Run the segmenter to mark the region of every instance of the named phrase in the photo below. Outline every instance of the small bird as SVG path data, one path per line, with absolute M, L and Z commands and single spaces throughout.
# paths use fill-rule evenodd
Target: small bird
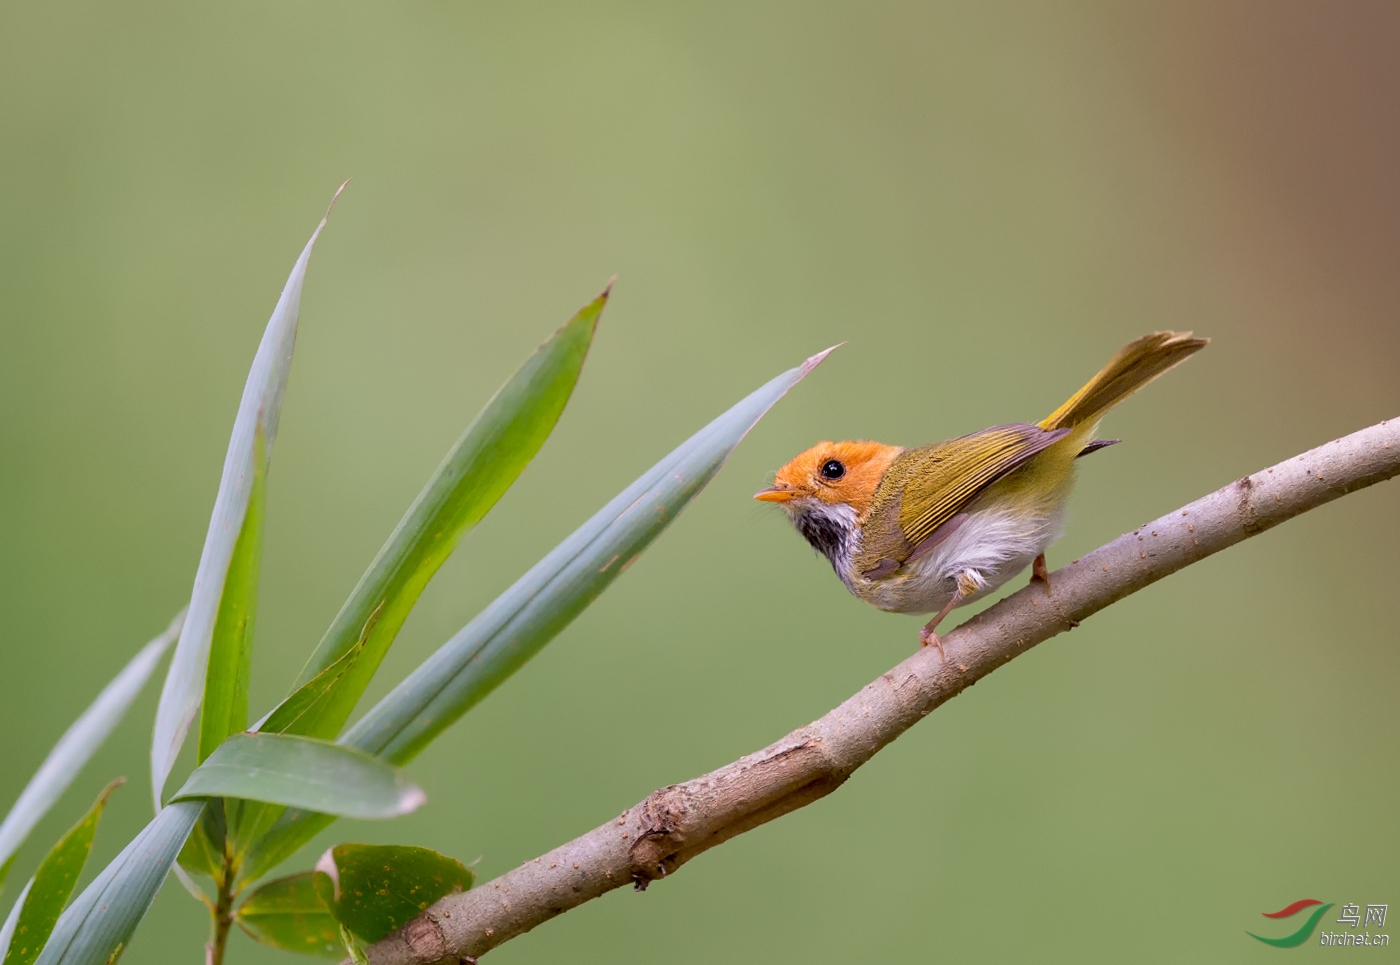
M 1033 580 L 1049 585 L 1044 552 L 1059 536 L 1078 458 L 1120 441 L 1093 439 L 1103 414 L 1129 395 L 1203 348 L 1210 341 L 1171 331 L 1150 334 L 1125 346 L 1082 388 L 1039 424 L 1005 424 L 929 446 L 906 448 L 869 441 L 820 442 L 779 469 L 773 485 L 753 498 L 781 505 L 800 534 L 830 561 L 837 575 L 854 596 L 887 612 L 936 614 L 920 632 L 920 645 L 943 647 L 935 629 L 953 608 L 971 603 L 1003 585 L 1030 564 Z

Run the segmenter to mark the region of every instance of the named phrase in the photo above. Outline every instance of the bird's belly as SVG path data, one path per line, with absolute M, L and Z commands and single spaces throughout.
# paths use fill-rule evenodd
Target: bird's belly
M 906 574 L 900 574 L 881 580 L 861 580 L 849 585 L 852 592 L 858 597 L 884 611 L 900 613 L 929 613 L 941 610 L 956 593 L 956 582 L 934 574 L 911 572 Z
M 995 590 L 1031 564 L 1061 533 L 1062 506 L 1050 506 L 1041 512 L 1011 511 L 996 509 L 973 511 L 950 537 L 924 557 L 906 564 L 901 570 L 882 580 L 856 580 L 849 586 L 855 595 L 883 610 L 904 613 L 929 613 L 941 610 L 957 594 L 960 576 L 977 590 L 960 598 L 957 606 L 967 605 Z

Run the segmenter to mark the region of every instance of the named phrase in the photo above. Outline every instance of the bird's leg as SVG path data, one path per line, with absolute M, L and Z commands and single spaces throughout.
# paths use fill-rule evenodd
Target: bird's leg
M 946 657 L 941 640 L 935 630 L 937 626 L 947 615 L 959 600 L 961 593 L 957 592 L 949 601 L 921 630 L 919 636 L 921 647 L 936 646 L 940 655 L 940 662 L 946 661 Z
M 921 647 L 937 646 L 941 661 L 946 661 L 946 655 L 942 645 L 941 639 L 935 631 L 937 626 L 948 614 L 957 605 L 966 597 L 973 595 L 981 588 L 980 577 L 972 571 L 966 569 L 957 577 L 955 593 L 945 606 L 921 629 L 919 636 Z
M 1033 562 L 1031 582 L 1040 582 L 1044 584 L 1046 588 L 1047 595 L 1050 595 L 1050 585 L 1048 569 L 1044 553 L 1040 553 Z

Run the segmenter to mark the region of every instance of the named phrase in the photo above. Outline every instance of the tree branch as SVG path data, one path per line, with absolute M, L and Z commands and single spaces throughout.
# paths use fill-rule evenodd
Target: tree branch
M 1400 419 L 1351 434 L 1236 482 L 1119 538 L 1050 575 L 1051 594 L 1040 583 L 1023 588 L 945 636 L 946 664 L 932 647 L 917 652 L 820 719 L 764 749 L 689 782 L 660 789 L 612 821 L 473 890 L 445 897 L 398 932 L 367 949 L 371 965 L 423 965 L 435 962 L 464 963 L 572 908 L 630 882 L 640 890 L 708 849 L 831 793 L 878 751 L 947 700 L 1036 644 L 1067 630 L 1112 603 L 1188 565 L 1334 499 L 1400 473 Z

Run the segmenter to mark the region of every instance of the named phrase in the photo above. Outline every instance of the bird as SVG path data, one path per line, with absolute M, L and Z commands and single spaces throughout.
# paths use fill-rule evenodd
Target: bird
M 952 609 L 970 604 L 1001 587 L 1030 565 L 1033 581 L 1050 590 L 1045 551 L 1060 536 L 1078 459 L 1121 441 L 1094 438 L 1102 417 L 1119 402 L 1205 347 L 1210 341 L 1187 332 L 1159 331 L 1124 346 L 1088 383 L 1038 424 L 1004 424 L 931 445 L 907 448 L 865 440 L 817 443 L 777 470 L 773 485 L 755 494 L 755 499 L 780 505 L 805 541 L 829 560 L 836 574 L 854 596 L 886 612 L 934 615 L 919 632 L 920 646 L 936 645 L 941 659 L 947 659 L 936 628 Z

